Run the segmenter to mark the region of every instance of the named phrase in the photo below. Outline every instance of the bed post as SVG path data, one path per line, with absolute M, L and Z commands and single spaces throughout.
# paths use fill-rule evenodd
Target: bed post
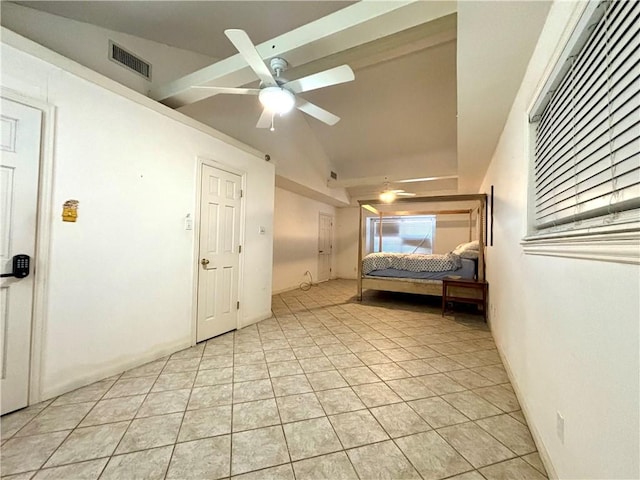
M 357 286 L 358 290 L 357 294 L 357 298 L 360 302 L 362 299 L 362 259 L 363 237 L 363 226 L 362 205 L 358 204 L 359 214 L 359 229 L 358 244 L 357 267 Z
M 380 211 L 379 216 L 379 227 L 378 234 L 379 238 L 378 251 L 381 252 L 383 251 L 382 245 L 383 239 L 383 216 L 382 211 Z

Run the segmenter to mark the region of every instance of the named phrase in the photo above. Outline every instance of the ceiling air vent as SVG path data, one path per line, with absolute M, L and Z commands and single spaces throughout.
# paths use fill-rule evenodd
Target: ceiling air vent
M 140 75 L 146 79 L 151 81 L 151 64 L 145 61 L 111 41 L 109 43 L 110 55 L 110 59 L 115 62 Z

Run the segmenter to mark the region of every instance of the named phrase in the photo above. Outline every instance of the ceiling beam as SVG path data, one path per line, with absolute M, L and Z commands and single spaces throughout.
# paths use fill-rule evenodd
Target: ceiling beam
M 457 34 L 457 15 L 454 13 L 437 19 L 396 33 L 388 36 L 341 51 L 318 60 L 301 66 L 294 66 L 287 69 L 286 74 L 287 78 L 299 78 L 346 63 L 355 71 L 391 60 L 423 50 L 456 40 Z
M 352 178 L 341 180 L 328 179 L 328 186 L 331 188 L 344 188 L 370 186 L 382 186 L 386 183 L 414 183 L 453 179 L 457 179 L 459 175 L 450 175 L 415 178 L 406 178 L 408 176 L 388 175 L 386 176 L 377 176 Z
M 289 179 L 281 175 L 276 175 L 275 180 L 275 186 L 282 189 L 289 191 L 308 198 L 324 203 L 337 207 L 344 207 L 349 205 L 349 200 L 345 193 L 336 192 L 332 195 L 315 190 L 295 181 Z
M 485 203 L 488 196 L 483 193 L 481 194 L 461 194 L 443 195 L 419 197 L 398 198 L 393 203 L 423 203 L 446 202 L 478 201 Z M 372 199 L 368 200 L 358 200 L 359 205 L 367 204 L 372 205 L 380 205 L 381 203 L 379 200 Z
M 299 66 L 378 39 L 389 36 L 433 20 L 456 13 L 456 1 L 438 2 L 428 2 L 416 0 L 384 2 L 363 0 L 256 46 L 261 58 L 271 58 L 275 56 L 284 56 L 291 65 Z M 256 80 L 255 75 L 240 55 L 237 54 L 154 89 L 149 92 L 150 97 L 174 108 L 193 103 L 213 95 L 214 92 L 190 88 L 203 85 L 234 87 L 248 84 Z

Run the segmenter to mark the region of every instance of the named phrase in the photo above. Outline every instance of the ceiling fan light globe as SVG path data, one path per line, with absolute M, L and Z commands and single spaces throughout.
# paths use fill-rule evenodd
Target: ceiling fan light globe
M 396 196 L 395 192 L 391 191 L 385 191 L 381 193 L 380 192 L 379 198 L 382 202 L 386 203 L 390 203 L 394 201 L 396 197 Z
M 281 87 L 272 86 L 261 89 L 259 96 L 259 100 L 265 109 L 272 113 L 283 114 L 292 110 L 295 104 L 295 97 L 293 93 Z

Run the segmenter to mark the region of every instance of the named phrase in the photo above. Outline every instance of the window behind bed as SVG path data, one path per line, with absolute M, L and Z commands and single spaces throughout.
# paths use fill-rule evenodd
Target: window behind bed
M 378 218 L 373 216 L 367 219 L 366 249 L 369 253 L 373 252 L 420 253 L 432 254 L 435 242 L 436 215 L 415 215 L 415 216 L 389 217 Z

